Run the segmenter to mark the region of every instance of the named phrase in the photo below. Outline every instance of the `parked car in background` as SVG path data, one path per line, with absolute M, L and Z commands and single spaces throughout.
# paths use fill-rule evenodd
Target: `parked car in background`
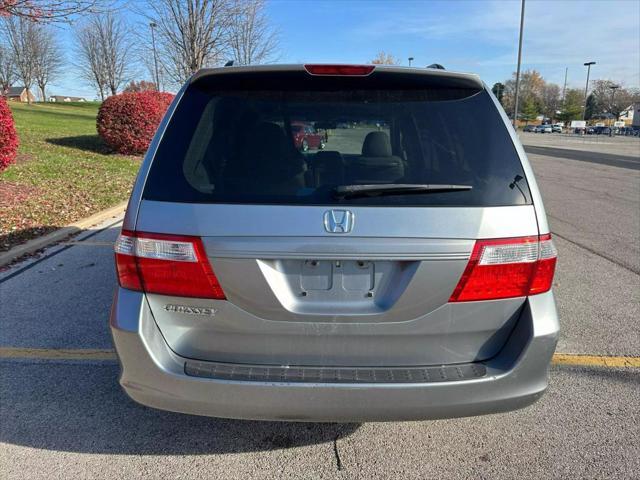
M 637 133 L 638 129 L 634 130 L 634 128 L 630 126 L 624 126 L 626 127 L 621 127 L 619 128 L 617 133 L 620 135 L 627 136 L 632 136 L 637 135 Z
M 541 125 L 537 125 L 535 128 L 534 132 L 539 133 L 552 133 L 552 129 L 551 125 L 545 124 Z
M 308 151 L 310 149 L 316 149 L 321 150 L 325 148 L 326 135 L 323 133 L 318 132 L 313 125 L 302 123 L 292 123 L 291 128 L 294 144 L 297 149 L 304 152 Z
M 120 383 L 132 399 L 147 406 L 184 413 L 246 419 L 349 422 L 431 419 L 496 413 L 526 407 L 540 398 L 548 385 L 548 370 L 560 331 L 552 287 L 557 255 L 533 171 L 503 109 L 479 76 L 436 69 L 373 65 L 266 65 L 201 70 L 190 78 L 169 109 L 142 164 L 114 250 L 119 285 L 109 319 L 121 367 Z M 359 128 L 341 131 L 332 151 L 299 152 L 300 143 L 287 134 L 294 126 L 306 140 L 316 134 L 306 126 L 337 123 L 344 116 Z
M 610 127 L 606 126 L 596 126 L 593 133 L 599 135 L 610 135 L 612 132 Z
M 560 125 L 554 124 L 556 125 L 552 125 L 552 132 L 555 133 L 563 133 L 563 129 L 561 125 Z
M 523 129 L 524 132 L 535 132 L 535 125 L 526 125 Z

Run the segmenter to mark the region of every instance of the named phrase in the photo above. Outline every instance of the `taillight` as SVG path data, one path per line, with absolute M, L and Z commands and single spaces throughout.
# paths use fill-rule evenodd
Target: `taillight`
M 500 299 L 540 294 L 551 289 L 557 257 L 557 252 L 549 234 L 545 235 L 503 239 L 479 240 L 475 243 L 469 262 L 449 301 L 456 302 Z
M 312 65 L 308 64 L 303 66 L 307 72 L 313 75 L 325 75 L 348 76 L 365 76 L 371 74 L 376 67 L 373 65 L 324 65 L 320 64 Z
M 202 241 L 200 237 L 133 232 L 123 230 L 115 244 L 116 264 L 119 283 L 123 288 L 157 294 L 216 299 L 225 299 L 224 293 L 213 271 L 206 255 Z

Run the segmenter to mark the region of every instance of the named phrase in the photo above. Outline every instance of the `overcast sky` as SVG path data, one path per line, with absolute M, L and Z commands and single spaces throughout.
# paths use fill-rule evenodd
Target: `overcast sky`
M 437 1 L 341 0 L 267 0 L 267 13 L 280 34 L 280 63 L 328 62 L 365 63 L 374 58 L 376 52 L 383 50 L 396 56 L 406 65 L 409 56 L 414 57 L 413 65 L 424 66 L 434 62 L 443 64 L 447 69 L 478 73 L 488 85 L 509 78 L 516 67 L 520 0 L 459 0 Z M 592 79 L 610 79 L 629 87 L 640 87 L 640 0 L 526 0 L 522 69 L 537 69 L 545 79 L 562 85 L 567 66 L 569 87 L 583 87 L 586 77 L 585 61 L 597 61 L 592 70 Z M 51 94 L 79 95 L 94 99 L 94 91 L 80 79 L 77 72 L 71 66 L 50 89 Z M 62 42 L 68 47 L 64 51 L 68 61 L 72 62 L 73 26 L 62 26 L 59 30 Z M 126 17 L 133 23 L 140 22 L 137 16 L 129 12 Z M 149 74 L 141 67 L 137 78 L 150 78 Z M 144 32 L 146 25 L 141 22 L 137 30 Z

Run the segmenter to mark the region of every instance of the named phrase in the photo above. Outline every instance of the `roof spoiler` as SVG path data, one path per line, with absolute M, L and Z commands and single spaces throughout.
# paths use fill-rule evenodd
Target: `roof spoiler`
M 259 83 L 269 81 L 272 89 L 285 88 L 280 82 L 286 77 L 294 81 L 304 81 L 304 79 L 314 78 L 321 83 L 323 78 L 329 83 L 336 75 L 309 75 L 304 65 L 296 64 L 273 64 L 246 66 L 241 66 L 236 63 L 232 66 L 207 69 L 201 69 L 192 76 L 189 83 L 194 84 L 202 82 L 215 83 L 216 88 L 221 88 L 222 83 L 232 90 L 239 88 L 254 88 L 247 84 L 238 85 L 236 78 L 260 78 Z M 400 75 L 407 82 L 418 82 L 424 86 L 426 81 L 430 86 L 437 86 L 443 88 L 449 88 L 483 90 L 485 86 L 477 75 L 459 72 L 455 72 L 433 67 L 408 68 L 400 66 L 387 65 L 378 67 L 379 75 L 363 75 L 357 78 L 369 78 L 372 83 L 389 81 L 395 84 L 398 82 L 387 75 Z M 301 73 L 305 74 L 295 79 L 293 77 Z M 350 75 L 351 81 L 356 77 Z

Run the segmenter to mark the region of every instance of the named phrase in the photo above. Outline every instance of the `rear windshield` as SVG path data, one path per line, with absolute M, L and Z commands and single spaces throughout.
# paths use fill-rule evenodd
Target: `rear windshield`
M 459 88 L 382 88 L 322 88 L 321 84 L 311 89 L 288 88 L 268 83 L 266 89 L 255 81 L 250 88 L 235 90 L 225 84 L 222 89 L 213 84 L 191 85 L 181 99 L 156 152 L 143 194 L 144 199 L 174 202 L 310 205 L 336 205 L 493 206 L 530 204 L 531 196 L 519 158 L 505 126 L 489 95 L 483 90 Z M 463 191 L 414 192 L 346 197 L 335 194 L 337 186 L 374 184 L 452 184 L 472 187 Z

